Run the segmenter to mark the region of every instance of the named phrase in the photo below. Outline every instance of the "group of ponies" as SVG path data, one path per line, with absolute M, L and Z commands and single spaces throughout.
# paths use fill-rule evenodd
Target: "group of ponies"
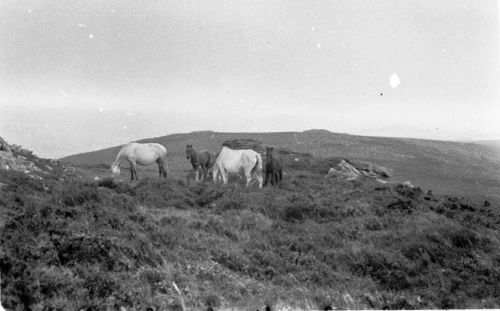
M 282 159 L 273 155 L 273 147 L 266 147 L 266 160 L 264 166 L 262 156 L 257 152 L 251 149 L 234 150 L 224 145 L 217 156 L 207 150 L 197 151 L 189 143 L 186 147 L 186 157 L 191 163 L 196 181 L 205 180 L 209 178 L 209 174 L 211 173 L 214 183 L 221 181 L 226 185 L 230 174 L 239 176 L 242 171 L 245 178 L 247 186 L 257 181 L 259 188 L 266 186 L 269 181 L 273 185 L 281 184 L 283 165 Z M 157 163 L 159 170 L 159 178 L 167 178 L 167 149 L 159 143 L 139 143 L 133 142 L 123 146 L 117 155 L 115 160 L 111 166 L 111 171 L 115 174 L 120 174 L 120 166 L 124 161 L 128 161 L 130 165 L 131 180 L 138 179 L 136 166 L 139 165 L 145 166 Z

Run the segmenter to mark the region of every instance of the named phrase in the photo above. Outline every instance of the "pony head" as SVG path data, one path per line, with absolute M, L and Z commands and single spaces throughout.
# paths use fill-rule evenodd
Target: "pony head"
M 186 146 L 186 158 L 189 159 L 191 158 L 193 149 L 192 147 L 193 146 L 189 144 L 187 145 Z
M 113 164 L 111 167 L 111 170 L 113 174 L 120 174 L 120 169 L 118 165 Z
M 272 147 L 266 147 L 266 157 L 268 158 L 272 157 L 274 148 Z

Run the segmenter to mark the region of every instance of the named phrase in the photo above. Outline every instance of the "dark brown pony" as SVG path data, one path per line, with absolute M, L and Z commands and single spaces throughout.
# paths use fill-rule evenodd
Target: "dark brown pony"
M 186 156 L 190 161 L 192 165 L 196 181 L 199 181 L 200 179 L 199 175 L 202 174 L 202 180 L 205 180 L 208 176 L 208 174 L 215 160 L 214 155 L 208 151 L 204 150 L 199 152 L 193 149 L 192 145 L 186 145 Z
M 273 153 L 274 147 L 267 147 L 266 150 L 265 171 L 264 186 L 266 186 L 269 179 L 270 178 L 271 185 L 276 185 L 282 181 L 282 174 L 283 166 L 282 159 L 278 157 L 273 157 Z

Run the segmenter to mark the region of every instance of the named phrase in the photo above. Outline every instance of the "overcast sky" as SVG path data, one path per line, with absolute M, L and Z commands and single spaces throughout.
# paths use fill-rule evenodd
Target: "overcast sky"
M 499 10 L 497 1 L 424 0 L 238 1 L 188 1 L 152 0 L 81 1 L 59 0 L 41 1 L 0 0 L 0 135 L 10 142 L 23 145 L 41 156 L 56 157 L 112 146 L 137 139 L 198 130 L 235 131 L 299 131 L 315 128 L 360 135 L 399 136 L 453 140 L 500 139 Z

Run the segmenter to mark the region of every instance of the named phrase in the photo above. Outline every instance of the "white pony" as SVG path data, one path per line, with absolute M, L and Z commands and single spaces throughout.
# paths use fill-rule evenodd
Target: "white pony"
M 228 173 L 239 174 L 242 169 L 246 178 L 246 186 L 250 185 L 253 176 L 258 182 L 261 189 L 263 181 L 262 172 L 262 158 L 260 154 L 255 151 L 250 149 L 240 150 L 233 150 L 225 146 L 223 146 L 221 151 L 218 156 L 213 167 L 213 179 L 216 183 L 220 175 L 224 184 L 226 184 L 228 180 Z
M 166 178 L 167 174 L 167 157 L 166 159 L 167 152 L 166 148 L 160 144 L 156 143 L 140 143 L 132 142 L 123 146 L 117 156 L 111 167 L 113 174 L 120 174 L 120 166 L 123 161 L 126 160 L 130 163 L 131 177 L 131 181 L 134 177 L 138 180 L 136 168 L 136 164 L 145 166 L 150 165 L 156 162 L 159 168 L 159 177 L 162 178 L 162 177 Z

